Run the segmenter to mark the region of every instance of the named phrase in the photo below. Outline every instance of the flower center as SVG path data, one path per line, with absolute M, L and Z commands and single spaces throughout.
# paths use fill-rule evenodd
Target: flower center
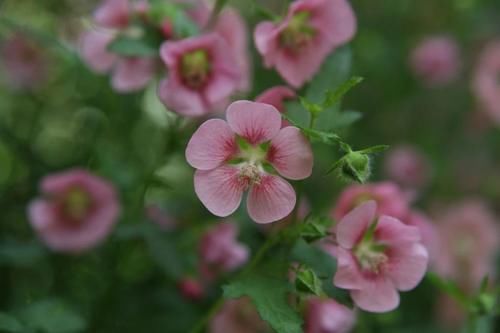
M 181 60 L 181 66 L 180 70 L 183 83 L 187 86 L 192 89 L 200 89 L 206 84 L 211 72 L 210 60 L 207 51 L 203 50 L 195 50 L 184 55 Z
M 354 253 L 360 265 L 363 270 L 378 274 L 381 270 L 383 266 L 388 260 L 388 256 L 384 253 L 385 247 L 383 244 L 378 244 L 370 240 L 362 242 L 354 249 Z
M 240 166 L 240 170 L 239 175 L 241 181 L 245 183 L 247 187 L 256 184 L 260 184 L 262 177 L 262 171 L 260 167 L 259 166 L 252 163 L 244 163 Z
M 79 188 L 74 188 L 69 191 L 66 195 L 63 202 L 63 208 L 65 215 L 74 220 L 79 221 L 84 218 L 87 214 L 92 204 L 91 199 L 88 193 L 83 190 Z
M 302 11 L 294 15 L 291 19 L 287 27 L 281 32 L 280 37 L 280 42 L 283 47 L 292 51 L 297 51 L 309 44 L 312 39 L 316 34 L 316 30 L 310 24 L 310 13 L 306 11 Z

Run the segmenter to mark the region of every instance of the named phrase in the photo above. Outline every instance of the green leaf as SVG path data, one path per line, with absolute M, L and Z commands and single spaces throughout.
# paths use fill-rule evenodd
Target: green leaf
M 294 126 L 298 128 L 308 137 L 313 141 L 321 142 L 330 145 L 334 145 L 340 142 L 341 138 L 336 134 L 332 132 L 321 131 L 310 128 L 305 127 L 300 125 L 288 116 L 282 113 L 282 117 L 289 122 Z
M 319 296 L 323 295 L 322 285 L 322 281 L 318 277 L 312 269 L 305 267 L 301 267 L 297 273 L 295 281 L 295 285 L 298 291 L 309 294 L 313 294 Z
M 250 297 L 262 319 L 269 323 L 274 330 L 278 333 L 302 333 L 302 320 L 298 314 L 291 308 L 287 301 L 287 294 L 289 290 L 289 286 L 286 281 L 253 273 L 255 274 L 250 274 L 238 279 L 223 287 L 224 297 L 228 299 L 246 296 Z
M 158 49 L 148 43 L 143 39 L 132 38 L 127 36 L 122 35 L 113 40 L 108 46 L 108 50 L 114 53 L 124 56 L 131 57 L 135 56 L 142 57 L 147 57 L 156 56 L 158 53 Z
M 373 154 L 382 152 L 386 150 L 391 146 L 388 145 L 377 145 L 359 151 L 357 152 L 364 154 Z
M 468 308 L 469 300 L 467 296 L 454 281 L 448 280 L 443 279 L 438 275 L 432 272 L 428 272 L 426 276 L 428 280 L 438 288 L 438 289 L 452 297 L 460 303 L 464 308 Z
M 59 300 L 51 299 L 47 299 L 30 304 L 26 308 L 22 310 L 19 316 L 28 327 L 47 333 L 64 333 L 83 332 L 86 327 L 86 323 L 83 317 L 69 308 L 65 303 Z
M 21 332 L 25 331 L 24 327 L 23 326 L 19 321 L 18 319 L 11 315 L 6 313 L 0 312 L 0 331 L 13 332 Z
M 364 78 L 355 76 L 342 84 L 335 90 L 328 90 L 325 95 L 325 99 L 323 102 L 323 108 L 327 108 L 331 107 L 340 102 L 343 96 L 350 90 L 355 86 L 362 82 Z
M 316 116 L 323 111 L 323 107 L 320 105 L 309 101 L 305 98 L 301 97 L 299 97 L 301 105 L 312 115 L 310 116 Z
M 199 34 L 199 29 L 195 22 L 186 15 L 186 10 L 189 5 L 178 4 L 174 4 L 163 1 L 156 1 L 152 3 L 150 11 L 150 16 L 155 23 L 159 25 L 163 23 L 167 20 L 172 23 L 174 32 L 177 37 L 190 37 Z
M 313 242 L 328 236 L 328 231 L 329 227 L 333 224 L 332 220 L 326 217 L 311 216 L 307 218 L 305 222 L 302 226 L 300 233 L 301 237 L 308 243 Z
M 357 111 L 348 110 L 346 111 L 339 112 L 335 119 L 335 121 L 333 125 L 333 129 L 341 129 L 349 126 L 361 119 L 364 115 L 362 113 Z

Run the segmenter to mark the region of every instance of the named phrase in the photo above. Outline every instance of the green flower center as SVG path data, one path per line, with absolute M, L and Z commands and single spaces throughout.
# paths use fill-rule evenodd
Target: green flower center
M 200 89 L 205 85 L 209 78 L 211 71 L 211 67 L 209 54 L 204 50 L 198 50 L 187 53 L 183 56 L 181 60 L 180 69 L 182 80 L 185 85 L 192 89 Z
M 309 44 L 312 39 L 316 33 L 316 29 L 310 25 L 310 13 L 306 11 L 302 11 L 293 16 L 290 21 L 287 27 L 281 32 L 280 36 L 280 40 L 281 46 L 292 51 L 297 51 Z
M 80 220 L 86 216 L 92 204 L 91 199 L 88 193 L 83 190 L 79 188 L 74 188 L 69 191 L 66 195 L 64 199 L 63 206 L 64 211 L 67 216 L 75 220 Z
M 228 163 L 235 165 L 239 168 L 239 178 L 241 182 L 245 184 L 246 187 L 256 184 L 260 184 L 263 173 L 272 173 L 275 171 L 267 161 L 267 156 L 269 148 L 269 143 L 265 143 L 258 145 L 253 145 L 249 143 L 242 137 L 237 137 L 237 143 L 239 148 L 239 152 L 236 157 Z

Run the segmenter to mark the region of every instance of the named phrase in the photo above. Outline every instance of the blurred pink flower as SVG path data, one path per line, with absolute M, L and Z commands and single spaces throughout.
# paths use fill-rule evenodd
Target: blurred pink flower
M 416 287 L 423 277 L 427 269 L 428 257 L 427 251 L 420 241 L 420 233 L 418 228 L 406 225 L 397 219 L 386 215 L 377 216 L 377 205 L 375 201 L 368 201 L 357 207 L 345 216 L 335 227 L 335 231 L 337 243 L 336 254 L 338 267 L 334 277 L 334 285 L 340 288 L 348 289 L 355 304 L 365 311 L 376 312 L 385 312 L 393 310 L 399 305 L 399 297 L 398 290 L 407 291 Z
M 115 37 L 115 33 L 109 31 L 97 30 L 92 30 L 84 33 L 81 38 L 80 52 L 83 59 L 92 70 L 97 73 L 102 74 L 110 72 L 112 76 L 111 80 L 112 86 L 116 91 L 126 93 L 143 89 L 150 81 L 153 78 L 156 66 L 156 60 L 152 58 L 122 57 L 107 50 L 108 45 Z
M 317 73 L 326 56 L 336 48 L 352 39 L 356 30 L 356 19 L 348 0 L 297 0 L 290 5 L 287 16 L 279 23 L 267 21 L 258 24 L 254 33 L 255 42 L 257 49 L 264 59 L 265 67 L 274 67 L 288 84 L 296 88 L 300 87 Z
M 359 185 L 351 185 L 342 192 L 332 213 L 334 219 L 339 220 L 343 217 L 350 211 L 364 201 L 373 200 L 377 202 L 378 211 L 377 212 L 378 215 L 388 215 L 400 219 L 404 219 L 409 210 L 407 198 L 398 185 L 391 182 L 378 182 L 380 183 L 375 183 Z
M 10 36 L 0 44 L 0 59 L 2 72 L 6 73 L 7 84 L 15 89 L 35 89 L 46 77 L 46 68 L 47 64 L 39 47 L 27 37 L 19 33 Z
M 452 38 L 444 36 L 433 36 L 425 39 L 419 43 L 411 53 L 410 62 L 411 67 L 415 75 L 419 78 L 426 84 L 430 86 L 438 85 L 442 85 L 450 82 L 457 78 L 460 68 L 460 57 L 458 45 Z
M 248 298 L 242 298 L 234 300 L 227 300 L 219 312 L 213 318 L 209 326 L 209 333 L 269 333 L 273 332 L 266 322 L 261 319 L 255 308 Z
M 221 273 L 233 271 L 246 263 L 249 256 L 249 249 L 244 245 L 238 242 L 237 238 L 238 232 L 238 227 L 233 223 L 221 223 L 216 225 L 205 233 L 201 238 L 199 246 L 200 269 L 204 278 L 211 280 L 217 275 Z
M 500 246 L 500 233 L 495 216 L 482 201 L 469 199 L 451 207 L 436 218 L 440 240 L 440 246 L 437 257 L 436 268 L 437 272 L 446 277 L 456 280 L 465 290 L 476 289 L 485 275 L 494 273 L 494 257 Z
M 161 82 L 158 91 L 160 99 L 169 109 L 185 116 L 200 116 L 212 111 L 226 102 L 230 95 L 236 91 L 241 79 L 241 73 L 232 52 L 228 52 L 229 46 L 216 32 L 204 35 L 188 38 L 178 41 L 167 41 L 162 46 L 160 52 L 162 58 L 168 68 L 168 78 Z
M 428 252 L 429 256 L 429 261 L 432 266 L 434 266 L 437 255 L 438 257 L 439 247 L 439 239 L 437 227 L 430 219 L 429 217 L 422 212 L 413 210 L 409 212 L 408 216 L 402 221 L 407 225 L 414 226 L 418 228 L 420 232 L 422 243 L 426 248 Z
M 355 319 L 354 312 L 350 309 L 332 299 L 323 299 L 315 297 L 307 301 L 307 306 L 305 322 L 305 333 L 347 333 L 351 331 L 354 325 Z
M 204 295 L 204 290 L 203 286 L 200 281 L 191 277 L 184 277 L 178 284 L 178 288 L 182 295 L 187 299 L 195 301 L 202 299 Z
M 276 86 L 266 90 L 256 97 L 254 101 L 267 104 L 274 106 L 280 113 L 284 113 L 286 111 L 285 108 L 284 101 L 293 99 L 297 98 L 295 91 L 294 91 L 286 86 Z M 282 118 L 282 127 L 290 125 L 288 121 Z
M 202 124 L 193 135 L 186 148 L 186 158 L 189 164 L 197 169 L 194 178 L 195 190 L 201 201 L 209 211 L 215 215 L 224 217 L 233 213 L 240 205 L 244 192 L 248 189 L 247 206 L 250 217 L 258 223 L 269 223 L 282 219 L 292 212 L 296 202 L 296 196 L 293 187 L 280 176 L 294 180 L 304 179 L 311 175 L 313 163 L 313 154 L 309 143 L 298 128 L 292 126 L 281 128 L 281 118 L 279 113 L 274 107 L 267 104 L 247 101 L 236 101 L 229 106 L 226 112 L 227 122 L 219 119 L 211 119 Z M 279 175 L 269 173 L 269 169 L 274 169 Z
M 168 230 L 172 230 L 176 228 L 177 224 L 176 219 L 165 212 L 162 208 L 155 204 L 151 204 L 146 207 L 146 216 L 152 221 L 158 225 L 161 229 Z
M 431 170 L 429 163 L 425 156 L 414 147 L 407 145 L 401 145 L 394 148 L 389 151 L 385 160 L 385 171 L 388 177 L 403 186 L 415 189 L 423 187 L 429 181 Z
M 492 42 L 485 47 L 481 54 L 476 68 L 472 87 L 481 108 L 495 123 L 500 124 L 500 44 L 500 40 Z
M 108 28 L 121 29 L 127 27 L 129 24 L 131 13 L 131 5 L 128 0 L 103 0 L 101 4 L 94 13 L 94 19 L 96 23 L 103 27 Z
M 41 198 L 36 199 L 30 203 L 28 210 L 30 222 L 42 240 L 52 249 L 56 251 L 78 253 L 91 248 L 102 242 L 111 231 L 118 218 L 120 207 L 114 187 L 105 180 L 93 175 L 86 170 L 74 169 L 67 171 L 47 176 L 42 180 L 40 188 L 43 194 Z

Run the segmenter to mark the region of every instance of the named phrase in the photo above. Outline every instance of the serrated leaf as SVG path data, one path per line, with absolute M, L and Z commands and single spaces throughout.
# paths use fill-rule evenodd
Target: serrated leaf
M 156 56 L 159 52 L 157 48 L 153 46 L 148 43 L 143 39 L 139 39 L 133 38 L 126 36 L 117 36 L 108 46 L 109 51 L 123 56 L 132 57 L 136 56 L 139 57 L 147 57 Z
M 278 333 L 302 333 L 302 319 L 290 306 L 287 301 L 287 295 L 289 288 L 287 281 L 255 274 L 251 274 L 238 279 L 223 287 L 225 298 L 238 298 L 244 296 L 250 297 L 262 319 L 269 323 L 272 328 Z
M 332 132 L 328 132 L 314 129 L 305 127 L 300 125 L 285 114 L 282 114 L 282 117 L 289 122 L 294 126 L 298 128 L 308 137 L 313 141 L 321 142 L 326 144 L 333 145 L 337 144 L 342 139 L 338 135 Z
M 83 332 L 86 327 L 86 323 L 83 317 L 68 307 L 64 302 L 53 299 L 47 299 L 30 304 L 26 308 L 22 310 L 19 316 L 28 327 L 47 333 L 62 333 Z
M 322 285 L 322 281 L 320 280 L 312 269 L 305 267 L 301 267 L 298 272 L 296 276 L 295 285 L 298 291 L 319 296 L 323 295 Z
M 4 332 L 22 332 L 26 330 L 16 317 L 6 313 L 0 312 L 0 331 Z
M 323 102 L 323 108 L 327 108 L 331 107 L 340 102 L 344 95 L 348 92 L 354 87 L 363 81 L 363 78 L 355 76 L 340 85 L 337 89 L 333 90 L 328 90 L 325 95 L 325 98 Z

